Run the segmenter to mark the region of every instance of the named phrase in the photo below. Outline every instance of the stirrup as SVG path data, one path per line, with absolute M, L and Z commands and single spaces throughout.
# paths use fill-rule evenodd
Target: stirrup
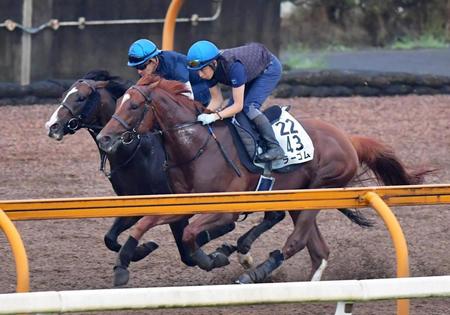
M 284 151 L 279 147 L 277 148 L 272 148 L 260 154 L 256 157 L 256 161 L 259 162 L 263 162 L 263 163 L 281 159 L 284 157 Z M 269 152 L 275 150 L 279 152 Z

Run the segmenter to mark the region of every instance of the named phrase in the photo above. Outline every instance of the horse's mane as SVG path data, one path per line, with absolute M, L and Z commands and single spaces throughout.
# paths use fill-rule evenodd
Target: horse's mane
M 145 75 L 138 80 L 137 85 L 151 85 L 157 83 L 153 89 L 156 94 L 160 90 L 164 91 L 175 101 L 180 105 L 191 108 L 193 107 L 203 110 L 203 106 L 198 102 L 194 102 L 182 93 L 190 93 L 185 84 L 182 82 L 171 80 L 167 80 L 159 76 L 155 75 Z
M 123 95 L 126 91 L 132 84 L 130 81 L 124 81 L 121 77 L 117 76 L 112 76 L 108 71 L 104 70 L 92 70 L 83 76 L 83 79 L 89 80 L 100 81 L 109 81 L 105 88 L 113 95 L 114 99 L 117 99 Z

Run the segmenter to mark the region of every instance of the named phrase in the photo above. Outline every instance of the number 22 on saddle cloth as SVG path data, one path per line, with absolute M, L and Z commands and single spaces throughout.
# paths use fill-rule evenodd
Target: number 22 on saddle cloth
M 299 122 L 284 108 L 282 108 L 280 118 L 274 123 L 272 125 L 275 135 L 280 145 L 283 149 L 285 153 L 283 159 L 272 161 L 272 169 L 277 169 L 285 167 L 289 165 L 304 163 L 313 159 L 314 155 L 314 147 L 311 139 Z

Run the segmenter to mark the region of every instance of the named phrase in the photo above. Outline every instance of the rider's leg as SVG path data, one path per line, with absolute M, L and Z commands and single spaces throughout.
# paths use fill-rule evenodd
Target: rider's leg
M 271 125 L 269 121 L 265 115 L 261 113 L 252 120 L 258 131 L 260 135 L 264 141 L 266 146 L 266 151 L 258 155 L 256 159 L 259 162 L 266 162 L 283 158 L 284 156 L 284 151 L 280 146 L 276 138 L 273 130 Z
M 272 55 L 270 62 L 262 74 L 247 84 L 244 99 L 244 112 L 254 123 L 260 134 L 266 143 L 267 149 L 268 151 L 258 156 L 258 161 L 265 162 L 282 158 L 284 153 L 276 139 L 269 121 L 267 119 L 259 110 L 264 102 L 271 94 L 280 80 L 282 69 L 281 64 L 277 58 Z

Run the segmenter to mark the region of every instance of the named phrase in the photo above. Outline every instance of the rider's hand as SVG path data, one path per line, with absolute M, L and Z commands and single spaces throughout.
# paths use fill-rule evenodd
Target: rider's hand
M 197 117 L 197 121 L 200 121 L 204 125 L 210 124 L 219 119 L 218 115 L 215 113 L 213 114 L 201 114 Z

